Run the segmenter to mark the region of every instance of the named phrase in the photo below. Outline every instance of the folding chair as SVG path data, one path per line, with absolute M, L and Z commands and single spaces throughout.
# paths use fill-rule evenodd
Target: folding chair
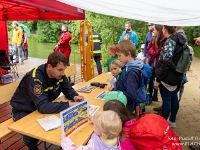
M 76 81 L 75 75 L 77 74 L 77 70 L 76 65 L 70 65 L 72 66 L 67 66 L 67 67 L 64 72 L 66 76 L 67 77 L 74 76 L 74 85 L 75 83 L 75 79 Z
M 6 55 L 6 50 L 0 50 L 0 66 L 1 68 L 6 70 L 13 74 L 14 76 L 14 78 L 19 77 L 17 68 L 16 64 L 10 62 L 10 61 L 7 54 Z

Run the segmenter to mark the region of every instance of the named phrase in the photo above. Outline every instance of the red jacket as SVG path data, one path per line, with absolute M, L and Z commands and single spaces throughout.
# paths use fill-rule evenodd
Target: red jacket
M 147 48 L 148 60 L 148 64 L 150 64 L 151 59 L 154 58 L 154 67 L 156 67 L 160 53 L 162 46 L 162 41 L 167 37 L 163 36 L 163 38 L 161 40 L 159 46 L 158 44 L 158 48 L 155 47 L 155 43 L 152 43 L 154 39 L 153 37 L 149 44 Z
M 59 43 L 58 41 L 58 46 L 55 51 L 57 51 L 61 52 L 65 55 L 68 60 L 71 52 L 71 48 L 69 42 L 72 38 L 71 34 L 67 31 L 63 31 L 65 32 L 61 33 Z

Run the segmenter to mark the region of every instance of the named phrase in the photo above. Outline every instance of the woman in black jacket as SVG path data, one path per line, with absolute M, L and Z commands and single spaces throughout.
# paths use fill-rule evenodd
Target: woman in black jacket
M 154 84 L 154 88 L 158 89 L 158 86 L 161 94 L 161 95 L 163 103 L 162 106 L 162 115 L 169 123 L 171 127 L 175 128 L 176 126 L 175 122 L 177 113 L 179 108 L 179 103 L 177 93 L 177 87 L 181 82 L 183 75 L 182 73 L 179 73 L 175 71 L 174 66 L 176 66 L 181 56 L 183 50 L 182 46 L 185 44 L 186 40 L 181 34 L 175 33 L 175 27 L 171 26 L 165 26 L 164 24 L 162 31 L 163 31 L 163 35 L 167 37 L 161 49 L 161 51 L 158 62 L 156 70 L 156 81 Z

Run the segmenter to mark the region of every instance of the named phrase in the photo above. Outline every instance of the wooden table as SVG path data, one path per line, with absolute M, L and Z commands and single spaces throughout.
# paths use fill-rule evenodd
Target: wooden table
M 53 144 L 60 146 L 60 142 L 61 132 L 62 134 L 61 128 L 58 128 L 47 132 L 41 127 L 37 121 L 37 119 L 46 117 L 51 115 L 53 114 L 42 114 L 37 111 L 34 111 L 34 112 L 15 122 L 11 124 L 8 128 L 9 129 L 14 131 L 34 138 Z M 71 140 L 75 143 L 76 146 L 84 145 L 89 141 L 90 137 L 93 132 L 93 125 L 90 123 L 88 123 L 70 135 Z M 104 89 L 98 88 L 93 91 L 90 93 L 85 93 L 79 92 L 79 94 L 84 96 L 86 101 L 87 100 L 88 100 L 90 105 L 91 104 L 100 106 L 100 112 L 101 110 L 102 112 L 104 103 L 103 100 L 99 100 L 94 98 L 103 91 L 108 89 L 108 85 Z M 92 82 L 108 83 L 107 80 L 112 78 L 112 75 L 105 73 L 102 74 L 85 83 L 82 82 L 75 85 L 74 89 L 78 90 L 77 89 Z M 67 99 L 63 97 L 56 99 L 56 101 L 64 101 Z M 60 117 L 59 113 L 54 115 Z

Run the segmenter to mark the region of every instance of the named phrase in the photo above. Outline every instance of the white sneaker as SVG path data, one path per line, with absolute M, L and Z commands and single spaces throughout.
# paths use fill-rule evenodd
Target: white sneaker
M 172 128 L 176 128 L 176 123 L 175 122 L 171 122 L 168 117 L 167 121 Z

